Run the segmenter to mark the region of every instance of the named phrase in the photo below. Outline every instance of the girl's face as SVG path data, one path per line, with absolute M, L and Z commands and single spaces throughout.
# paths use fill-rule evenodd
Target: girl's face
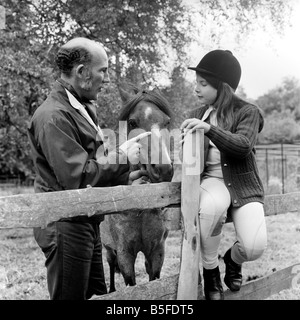
M 200 74 L 196 73 L 196 88 L 195 90 L 197 95 L 199 99 L 201 104 L 206 105 L 210 105 L 214 103 L 217 97 L 217 89 L 216 89 L 209 84 L 205 79 L 200 76 Z

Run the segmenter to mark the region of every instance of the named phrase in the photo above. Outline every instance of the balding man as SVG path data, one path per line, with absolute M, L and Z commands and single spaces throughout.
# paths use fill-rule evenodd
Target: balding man
M 35 112 L 28 127 L 28 134 L 36 176 L 35 181 L 35 192 L 47 192 L 83 188 L 88 186 L 101 187 L 123 184 L 131 184 L 134 180 L 138 181 L 144 172 L 138 171 L 129 173 L 129 167 L 126 156 L 133 158 L 138 155 L 140 145 L 136 139 L 129 140 L 116 151 L 119 161 L 114 164 L 101 164 L 96 161 L 96 151 L 103 143 L 103 136 L 98 124 L 96 113 L 91 100 L 96 100 L 104 84 L 109 82 L 108 67 L 108 57 L 102 45 L 86 38 L 74 38 L 60 48 L 57 54 L 56 62 L 61 72 L 61 77 L 55 83 L 51 92 L 45 101 Z M 51 223 L 45 228 L 34 228 L 34 236 L 46 257 L 47 279 L 50 299 L 88 299 L 93 295 L 99 295 L 107 293 L 103 269 L 101 240 L 99 232 L 100 217 L 74 217 Z

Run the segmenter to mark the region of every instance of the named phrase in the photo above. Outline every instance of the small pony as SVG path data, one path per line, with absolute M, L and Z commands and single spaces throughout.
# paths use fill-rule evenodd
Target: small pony
M 160 274 L 164 260 L 165 248 L 165 241 L 168 235 L 168 230 L 165 225 L 163 209 L 148 209 L 137 212 L 129 212 L 109 215 L 105 216 L 105 220 L 100 225 L 102 242 L 107 252 L 106 256 L 110 269 L 110 288 L 109 293 L 115 291 L 115 272 L 121 272 L 126 285 L 132 286 L 136 284 L 135 271 L 134 266 L 137 255 L 140 251 L 144 253 L 146 271 L 149 276 L 149 281 L 160 278 Z M 151 183 L 157 183 L 165 181 L 171 181 L 173 174 L 173 167 L 170 155 L 170 145 L 169 128 L 172 115 L 169 105 L 165 98 L 159 93 L 155 91 L 140 90 L 136 90 L 134 95 L 129 95 L 125 91 L 120 90 L 122 97 L 126 102 L 119 116 L 119 121 L 125 121 L 128 139 L 133 137 L 142 132 L 149 131 L 153 132 L 150 136 L 140 141 L 141 145 L 140 164 L 131 164 L 131 169 L 134 170 L 141 168 L 146 169 Z

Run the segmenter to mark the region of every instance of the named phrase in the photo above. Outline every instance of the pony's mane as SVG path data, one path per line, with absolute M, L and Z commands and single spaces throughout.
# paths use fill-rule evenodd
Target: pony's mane
M 170 117 L 172 117 L 172 112 L 170 106 L 168 102 L 162 95 L 157 92 L 153 91 L 144 90 L 140 91 L 136 94 L 130 99 L 126 102 L 121 110 L 119 117 L 119 121 L 123 121 L 127 120 L 130 113 L 140 101 L 146 101 L 152 103 L 158 107 L 161 111 Z

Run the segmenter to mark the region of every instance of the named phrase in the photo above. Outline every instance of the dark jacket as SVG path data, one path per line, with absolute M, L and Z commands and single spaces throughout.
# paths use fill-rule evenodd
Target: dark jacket
M 204 159 L 206 163 L 208 153 L 209 139 L 213 142 L 220 152 L 222 172 L 225 184 L 231 195 L 231 205 L 234 207 L 240 207 L 250 202 L 259 202 L 264 203 L 264 194 L 263 185 L 258 172 L 255 157 L 255 145 L 257 141 L 259 132 L 262 130 L 264 122 L 261 112 L 257 106 L 238 101 L 234 107 L 235 113 L 234 123 L 232 129 L 228 131 L 216 126 L 212 125 L 210 130 L 205 134 L 204 143 Z M 190 115 L 190 118 L 197 118 L 201 119 L 208 107 L 204 107 L 193 110 Z
M 41 192 L 67 190 L 71 189 L 86 188 L 88 184 L 94 187 L 101 187 L 122 184 L 128 184 L 129 166 L 125 160 L 125 164 L 110 164 L 100 165 L 96 160 L 96 151 L 103 141 L 96 141 L 96 129 L 90 125 L 86 119 L 76 109 L 71 106 L 64 87 L 57 81 L 48 97 L 41 106 L 37 108 L 28 126 L 28 135 L 32 153 L 36 176 L 35 183 L 35 192 Z M 90 108 L 88 110 L 92 119 L 97 122 L 96 112 Z

